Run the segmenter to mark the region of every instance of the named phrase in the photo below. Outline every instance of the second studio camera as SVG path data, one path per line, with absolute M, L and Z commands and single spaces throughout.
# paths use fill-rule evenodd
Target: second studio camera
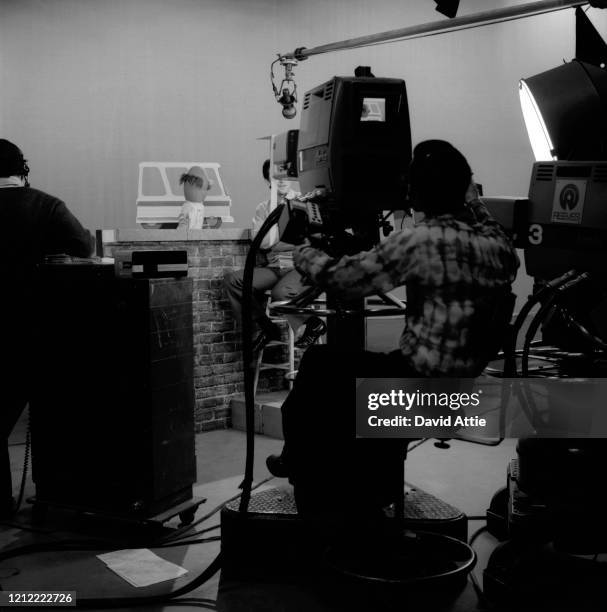
M 407 210 L 407 175 L 412 150 L 406 86 L 404 80 L 372 77 L 336 77 L 306 92 L 303 100 L 300 130 L 290 130 L 273 138 L 272 163 L 273 178 L 298 181 L 302 195 L 286 202 L 279 224 L 281 241 L 297 244 L 312 236 L 323 236 L 326 247 L 334 251 L 349 251 L 370 248 L 378 241 L 382 211 Z

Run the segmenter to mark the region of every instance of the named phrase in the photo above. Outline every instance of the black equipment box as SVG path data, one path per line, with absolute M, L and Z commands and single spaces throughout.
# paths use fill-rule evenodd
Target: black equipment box
M 41 272 L 34 367 L 31 373 L 34 396 L 31 402 L 31 421 L 34 481 L 36 486 L 36 502 L 72 506 L 128 518 L 143 518 L 156 515 L 192 498 L 192 485 L 196 480 L 194 436 L 193 349 L 192 338 L 192 283 L 190 279 L 164 280 L 114 278 L 114 266 L 45 266 Z
M 131 278 L 157 278 L 186 277 L 188 270 L 188 259 L 186 250 L 119 250 L 114 253 L 116 276 Z

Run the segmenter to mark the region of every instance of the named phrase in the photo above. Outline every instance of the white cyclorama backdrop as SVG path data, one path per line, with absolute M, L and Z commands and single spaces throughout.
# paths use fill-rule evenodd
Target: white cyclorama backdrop
M 259 175 L 269 145 L 256 138 L 299 126 L 298 118 L 285 121 L 270 89 L 269 66 L 276 53 L 446 18 L 435 11 L 431 0 L 131 0 L 0 0 L 0 136 L 20 144 L 31 163 L 31 184 L 61 197 L 89 228 L 135 227 L 138 162 L 195 159 L 220 162 L 226 188 L 233 199 L 234 227 L 249 227 L 255 205 L 269 195 Z M 375 75 L 407 80 L 413 141 L 434 138 L 448 139 L 465 153 L 487 195 L 527 195 L 533 159 L 518 100 L 517 80 L 556 66 L 573 56 L 575 45 L 575 20 L 573 8 L 562 12 L 433 37 L 317 56 L 302 62 L 295 71 L 299 94 L 335 75 L 350 75 L 358 64 L 370 65 Z M 460 0 L 460 15 L 524 3 L 513 0 Z M 602 34 L 607 34 L 607 12 L 590 8 L 588 15 Z M 362 180 L 374 181 L 382 178 L 370 176 Z

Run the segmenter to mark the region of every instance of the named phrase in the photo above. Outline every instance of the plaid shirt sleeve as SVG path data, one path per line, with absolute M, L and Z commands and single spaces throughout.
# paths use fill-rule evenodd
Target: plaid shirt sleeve
M 419 262 L 416 246 L 420 233 L 406 229 L 390 236 L 371 250 L 335 259 L 322 251 L 308 246 L 297 247 L 294 252 L 294 260 L 296 269 L 326 291 L 339 292 L 341 296 L 347 299 L 362 297 L 378 292 L 386 292 L 405 283 L 417 270 Z

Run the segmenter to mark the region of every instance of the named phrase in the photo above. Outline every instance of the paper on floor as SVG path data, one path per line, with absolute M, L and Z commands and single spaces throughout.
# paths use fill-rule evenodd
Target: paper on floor
M 187 573 L 186 569 L 163 559 L 148 549 L 126 549 L 98 555 L 96 556 L 118 575 L 135 587 L 143 587 L 169 580 L 175 579 Z

